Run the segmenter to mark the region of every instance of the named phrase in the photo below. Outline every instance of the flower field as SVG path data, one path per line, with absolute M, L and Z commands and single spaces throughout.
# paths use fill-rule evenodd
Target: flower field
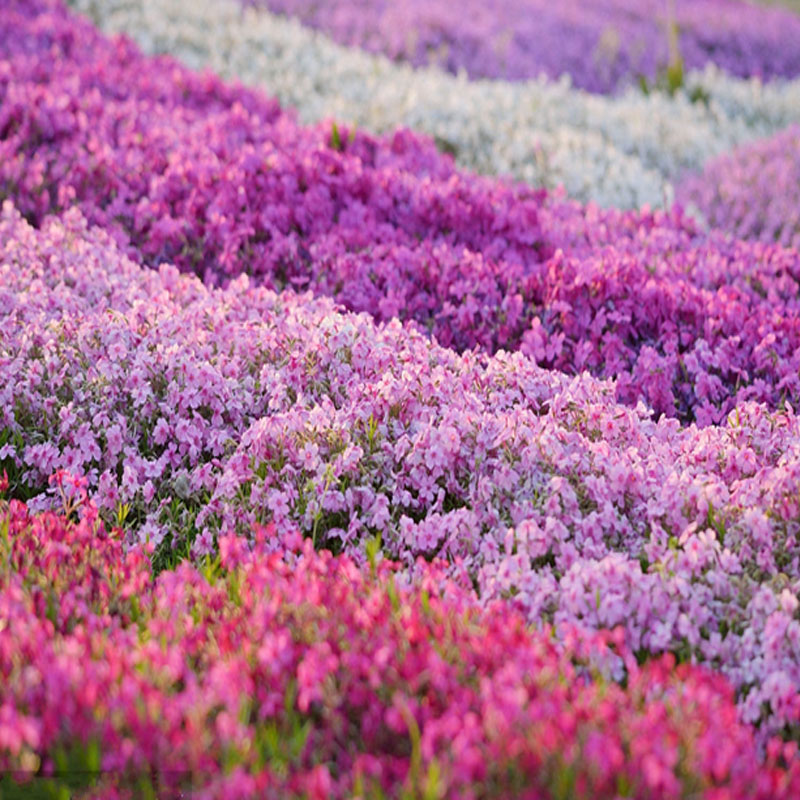
M 590 5 L 574 0 L 556 5 L 534 0 L 503 0 L 491 7 L 469 0 L 466 5 L 408 0 L 393 5 L 365 0 L 337 0 L 323 5 L 309 0 L 243 0 L 247 3 L 294 15 L 315 28 L 328 32 L 339 42 L 356 45 L 419 65 L 437 64 L 454 73 L 463 69 L 469 76 L 518 80 L 544 74 L 555 79 L 568 72 L 576 86 L 596 92 L 608 92 L 634 77 L 652 82 L 671 60 L 670 44 L 678 47 L 687 67 L 702 67 L 710 60 L 734 76 L 794 76 L 800 67 L 800 24 L 795 16 L 778 9 L 767 11 L 728 0 L 696 0 L 692 3 L 620 0 L 603 0 Z M 664 33 L 671 28 L 676 41 Z
M 800 121 L 800 15 L 729 1 L 548 4 L 517 0 L 455 12 L 449 3 L 122 0 L 5 0 L 0 30 L 0 797 L 535 798 L 800 798 Z
M 753 139 L 767 137 L 800 119 L 800 84 L 796 80 L 738 81 L 709 62 L 701 69 L 687 69 L 684 83 L 672 96 L 659 90 L 644 94 L 639 88 L 621 85 L 614 98 L 571 89 L 569 72 L 556 81 L 541 80 L 535 71 L 528 81 L 475 81 L 433 68 L 416 70 L 378 54 L 345 48 L 290 19 L 248 7 L 243 14 L 239 0 L 72 0 L 72 5 L 89 14 L 105 32 L 131 35 L 148 54 L 170 53 L 189 64 L 261 88 L 295 110 L 305 124 L 331 118 L 375 132 L 392 132 L 399 126 L 427 133 L 462 166 L 487 174 L 505 175 L 554 190 L 563 184 L 571 198 L 615 208 L 661 207 L 672 199 L 673 185 L 686 171 L 699 171 L 709 160 Z
M 679 188 L 680 200 L 687 205 L 694 205 L 708 224 L 744 238 L 778 242 L 796 249 L 800 246 L 800 127 L 794 125 L 767 139 L 758 141 L 717 158 L 709 163 L 702 174 L 690 176 Z

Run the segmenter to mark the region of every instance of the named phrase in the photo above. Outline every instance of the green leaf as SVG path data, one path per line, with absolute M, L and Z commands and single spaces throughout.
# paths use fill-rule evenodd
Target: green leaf
M 374 577 L 377 565 L 377 557 L 381 549 L 382 542 L 380 532 L 366 542 L 366 554 L 370 567 L 371 573 Z
M 341 152 L 344 150 L 344 146 L 340 132 L 337 123 L 333 122 L 331 131 L 330 144 L 331 148 L 337 151 Z

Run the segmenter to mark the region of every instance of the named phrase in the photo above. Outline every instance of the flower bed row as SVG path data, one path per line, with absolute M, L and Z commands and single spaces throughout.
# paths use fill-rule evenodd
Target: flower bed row
M 691 176 L 679 187 L 678 196 L 682 203 L 694 206 L 711 227 L 729 231 L 739 238 L 754 239 L 770 242 L 775 241 L 800 250 L 800 126 L 794 125 L 772 137 L 740 148 L 713 161 L 699 175 Z
M 0 195 L 11 198 L 0 214 L 0 463 L 16 501 L 0 510 L 0 615 L 14 635 L 0 641 L 0 752 L 1 792 L 32 774 L 84 772 L 86 797 L 196 791 L 203 796 L 519 796 L 794 797 L 800 788 L 796 741 L 800 727 L 800 421 L 791 408 L 800 395 L 800 260 L 797 251 L 700 234 L 682 214 L 608 212 L 460 172 L 426 140 L 405 131 L 382 139 L 328 123 L 305 129 L 262 95 L 107 40 L 50 0 L 9 3 L 0 21 Z
M 572 0 L 555 4 L 540 0 L 503 0 L 488 5 L 478 0 L 456 6 L 446 0 L 405 0 L 389 4 L 367 0 L 334 0 L 321 4 L 313 0 L 240 0 L 245 3 L 296 16 L 305 23 L 328 33 L 337 41 L 422 65 L 436 64 L 454 73 L 464 69 L 471 77 L 489 77 L 517 80 L 545 74 L 552 79 L 568 73 L 576 86 L 597 92 L 610 92 L 641 77 L 654 82 L 679 53 L 688 67 L 699 68 L 711 61 L 733 75 L 771 77 L 800 75 L 800 18 L 782 9 L 767 9 L 735 0 L 615 0 Z
M 290 286 L 330 296 L 353 311 L 368 310 L 377 320 L 409 319 L 454 349 L 520 350 L 550 368 L 617 378 L 618 398 L 630 404 L 642 398 L 658 412 L 707 423 L 721 421 L 737 401 L 797 402 L 799 396 L 798 252 L 699 236 L 683 216 L 588 209 L 531 190 L 460 172 L 427 141 L 405 131 L 382 139 L 332 126 L 302 127 L 259 94 L 195 74 L 168 60 L 147 60 L 130 44 L 108 41 L 55 3 L 12 5 L 0 24 L 0 157 L 0 194 L 12 198 L 26 218 L 38 223 L 48 214 L 77 204 L 90 223 L 105 226 L 130 255 L 151 266 L 167 260 L 217 283 L 246 273 L 277 289 Z
M 368 315 L 345 313 L 326 300 L 253 288 L 242 278 L 225 290 L 208 288 L 170 267 L 143 269 L 122 258 L 105 233 L 89 230 L 76 212 L 34 230 L 7 204 L 0 227 L 0 406 L 0 457 L 16 497 L 30 497 L 33 509 L 48 508 L 47 479 L 59 467 L 84 475 L 105 519 L 123 525 L 131 539 L 157 543 L 156 566 L 212 552 L 218 536 L 234 529 L 245 536 L 259 524 L 293 525 L 316 544 L 363 557 L 365 542 L 380 535 L 385 552 L 411 564 L 418 555 L 445 557 L 468 571 L 486 598 L 513 597 L 532 622 L 570 623 L 591 630 L 622 626 L 629 646 L 645 659 L 666 651 L 712 665 L 730 677 L 745 718 L 771 731 L 798 725 L 800 668 L 798 509 L 800 423 L 790 409 L 777 413 L 755 404 L 740 404 L 722 427 L 681 427 L 675 419 L 652 420 L 648 408 L 619 405 L 612 384 L 542 369 L 523 354 L 458 354 L 397 321 L 378 327 Z
M 0 647 L 1 787 L 19 792 L 45 785 L 81 797 L 177 796 L 186 791 L 203 798 L 307 798 L 370 797 L 483 798 L 506 796 L 540 798 L 629 796 L 655 798 L 793 798 L 800 789 L 796 745 L 771 741 L 762 762 L 750 727 L 737 721 L 730 687 L 717 675 L 664 658 L 639 669 L 629 653 L 627 686 L 607 682 L 586 667 L 593 657 L 622 652 L 617 636 L 573 637 L 562 648 L 546 633 L 533 633 L 506 603 L 479 609 L 469 591 L 445 580 L 440 568 L 419 564 L 411 587 L 386 561 L 362 571 L 349 559 L 316 554 L 308 545 L 287 557 L 266 553 L 258 543 L 251 552 L 235 536 L 220 540 L 220 557 L 200 569 L 187 565 L 153 578 L 143 549 L 123 550 L 117 531 L 106 532 L 82 497 L 81 482 L 56 476 L 70 512 L 83 514 L 80 523 L 50 514 L 31 516 L 22 503 L 0 504 L 0 608 L 6 628 Z
M 463 166 L 492 175 L 511 175 L 530 184 L 553 189 L 563 184 L 570 197 L 620 208 L 663 205 L 671 200 L 671 183 L 686 170 L 700 170 L 709 159 L 755 137 L 769 135 L 800 118 L 800 82 L 777 82 L 763 87 L 759 82 L 736 80 L 713 69 L 686 74 L 686 86 L 673 97 L 658 90 L 646 95 L 636 88 L 613 98 L 589 95 L 563 83 L 486 81 L 472 82 L 434 69 L 418 70 L 336 44 L 294 22 L 260 9 L 242 10 L 237 0 L 199 0 L 190 4 L 175 0 L 71 0 L 71 5 L 88 13 L 104 31 L 129 34 L 149 53 L 169 53 L 196 67 L 208 67 L 221 75 L 260 87 L 297 110 L 302 121 L 314 123 L 332 117 L 379 133 L 401 126 L 428 133 Z

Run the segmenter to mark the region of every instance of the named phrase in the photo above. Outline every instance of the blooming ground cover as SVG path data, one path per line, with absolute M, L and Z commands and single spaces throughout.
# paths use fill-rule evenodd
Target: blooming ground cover
M 467 569 L 486 597 L 514 596 L 531 620 L 569 621 L 589 629 L 624 626 L 631 646 L 642 653 L 675 650 L 721 667 L 741 690 L 746 716 L 771 728 L 791 724 L 800 702 L 791 688 L 800 676 L 800 625 L 794 616 L 800 568 L 797 547 L 797 424 L 793 414 L 740 403 L 724 427 L 683 427 L 665 416 L 656 424 L 644 404 L 629 409 L 615 401 L 613 385 L 542 369 L 523 355 L 460 355 L 395 322 L 379 328 L 367 315 L 342 314 L 329 301 L 250 287 L 241 279 L 226 290 L 211 290 L 170 268 L 152 271 L 123 259 L 105 234 L 88 231 L 75 213 L 36 232 L 7 206 L 1 231 L 12 247 L 4 253 L 3 460 L 14 491 L 40 510 L 49 507 L 48 478 L 61 467 L 86 476 L 93 499 L 107 520 L 124 526 L 131 540 L 158 544 L 157 564 L 172 563 L 180 553 L 209 554 L 218 535 L 232 529 L 244 534 L 272 520 L 294 524 L 317 544 L 362 555 L 366 541 L 380 534 L 386 553 L 410 564 L 419 555 L 445 557 Z
M 303 127 L 260 94 L 195 75 L 167 59 L 150 64 L 130 44 L 109 41 L 56 6 L 39 15 L 27 2 L 4 17 L 5 88 L 0 174 L 4 194 L 32 222 L 76 204 L 90 223 L 105 226 L 130 256 L 152 266 L 167 260 L 215 284 L 245 273 L 276 290 L 289 286 L 331 296 L 352 311 L 368 310 L 377 320 L 408 319 L 454 349 L 520 350 L 541 364 L 572 373 L 583 370 L 618 379 L 617 396 L 625 402 L 647 401 L 658 412 L 707 423 L 721 421 L 737 400 L 798 401 L 798 268 L 796 253 L 698 235 L 692 223 L 679 214 L 603 211 L 549 197 L 545 192 L 461 172 L 427 140 L 404 130 L 383 139 L 331 125 Z
M 775 241 L 800 249 L 800 126 L 794 125 L 772 137 L 740 148 L 709 163 L 701 174 L 688 177 L 679 188 L 678 197 L 682 203 L 696 207 L 709 225 L 732 233 L 741 238 Z
M 478 609 L 470 592 L 444 578 L 440 568 L 423 565 L 414 586 L 403 585 L 387 562 L 362 570 L 349 559 L 316 554 L 308 543 L 287 559 L 262 548 L 273 530 L 260 531 L 251 550 L 235 535 L 220 539 L 218 558 L 199 569 L 186 564 L 153 578 L 143 549 L 125 550 L 81 498 L 82 487 L 56 476 L 71 509 L 83 512 L 80 522 L 49 514 L 31 518 L 18 501 L 0 507 L 0 610 L 13 635 L 12 647 L 0 647 L 2 737 L 0 769 L 81 766 L 91 775 L 100 767 L 104 776 L 83 778 L 85 797 L 167 796 L 292 798 L 375 797 L 619 796 L 675 797 L 700 790 L 713 797 L 792 798 L 800 787 L 800 764 L 792 759 L 796 746 L 771 741 L 766 764 L 756 758 L 752 730 L 737 720 L 730 687 L 715 674 L 664 658 L 639 668 L 632 658 L 625 688 L 586 671 L 592 654 L 625 649 L 611 638 L 579 639 L 561 648 L 546 634 L 528 631 L 521 617 L 504 604 Z
M 299 17 L 303 22 L 330 33 L 336 40 L 420 65 L 435 64 L 454 72 L 464 69 L 471 77 L 494 77 L 514 80 L 535 77 L 541 72 L 553 79 L 567 73 L 576 86 L 597 92 L 612 91 L 624 83 L 641 78 L 652 82 L 671 65 L 679 52 L 688 67 L 701 67 L 711 61 L 735 76 L 797 76 L 800 71 L 800 19 L 781 9 L 761 9 L 737 0 L 673 0 L 669 4 L 655 0 L 603 0 L 591 3 L 580 0 L 554 4 L 539 0 L 502 0 L 490 5 L 478 2 L 454 5 L 443 0 L 405 0 L 395 3 L 343 0 L 321 3 L 310 0 L 241 0 Z
M 105 32 L 131 35 L 147 53 L 171 53 L 187 63 L 258 86 L 296 110 L 306 124 L 332 117 L 374 132 L 391 132 L 400 125 L 430 134 L 461 165 L 487 174 L 505 175 L 553 189 L 562 184 L 571 198 L 617 208 L 659 207 L 670 202 L 673 182 L 690 170 L 699 171 L 711 158 L 753 138 L 769 136 L 792 122 L 800 122 L 800 80 L 738 80 L 709 65 L 704 71 L 686 71 L 684 86 L 671 94 L 656 90 L 644 95 L 637 87 L 610 97 L 578 91 L 563 81 L 472 81 L 432 68 L 419 71 L 358 49 L 340 46 L 320 34 L 260 7 L 243 9 L 237 0 L 71 0 L 71 5 L 87 13 Z
M 0 474 L 7 497 L 0 512 L 0 643 L 0 791 L 23 791 L 32 779 L 58 793 L 80 771 L 85 797 L 197 791 L 208 797 L 795 797 L 800 789 L 800 421 L 794 412 L 800 393 L 799 250 L 704 230 L 681 211 L 605 210 L 532 187 L 464 172 L 427 137 L 403 129 L 383 136 L 328 121 L 306 126 L 262 93 L 193 72 L 170 58 L 144 57 L 130 41 L 110 40 L 55 0 L 8 3 L 0 22 Z

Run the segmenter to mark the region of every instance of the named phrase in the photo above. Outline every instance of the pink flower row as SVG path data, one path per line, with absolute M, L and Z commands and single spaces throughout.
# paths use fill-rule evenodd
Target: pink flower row
M 770 138 L 746 145 L 711 162 L 701 174 L 688 177 L 678 189 L 678 198 L 685 205 L 692 204 L 712 227 L 727 231 L 740 238 L 776 242 L 800 250 L 800 126 L 794 125 Z
M 460 172 L 427 140 L 405 131 L 382 139 L 328 125 L 304 128 L 259 93 L 226 85 L 210 75 L 199 76 L 169 60 L 144 58 L 129 42 L 108 40 L 53 0 L 11 0 L 0 21 L 0 197 L 10 197 L 27 219 L 39 225 L 46 215 L 77 205 L 90 222 L 105 227 L 130 256 L 153 267 L 164 260 L 200 274 L 209 283 L 224 283 L 244 273 L 273 288 L 309 289 L 384 322 L 396 317 L 411 321 L 455 349 L 520 350 L 550 368 L 617 378 L 618 399 L 632 405 L 641 398 L 658 412 L 706 424 L 723 420 L 736 403 L 750 398 L 777 406 L 783 399 L 800 400 L 800 263 L 797 252 L 701 236 L 681 214 L 604 211 L 578 206 L 540 192 Z
M 799 588 L 800 423 L 789 407 L 778 413 L 753 403 L 741 404 L 722 427 L 697 428 L 617 403 L 612 384 L 542 369 L 524 354 L 456 354 L 413 329 L 338 310 L 331 301 L 252 287 L 243 277 L 226 289 L 211 289 L 169 267 L 149 271 L 123 258 L 102 231 L 88 230 L 77 211 L 34 230 L 7 204 L 0 221 L 0 459 L 17 497 L 29 496 L 34 509 L 48 508 L 47 478 L 60 467 L 84 475 L 105 520 L 124 524 L 130 538 L 158 544 L 157 558 L 180 546 L 199 557 L 214 550 L 218 536 L 273 522 L 363 561 L 365 541 L 379 534 L 386 552 L 411 566 L 419 555 L 446 557 L 476 581 L 485 599 L 509 597 L 531 621 L 600 630 L 622 625 L 628 645 L 643 657 L 669 652 L 719 668 L 733 681 L 744 717 L 770 731 L 800 723 L 800 615 L 795 595 Z M 607 665 L 610 675 L 622 677 L 620 661 Z
M 256 530 L 256 546 L 250 551 L 237 536 L 220 539 L 220 557 L 201 570 L 187 564 L 153 579 L 146 553 L 139 547 L 124 553 L 118 531 L 106 531 L 87 502 L 81 482 L 59 474 L 56 481 L 78 523 L 50 513 L 34 517 L 17 500 L 0 507 L 0 607 L 5 630 L 0 642 L 0 771 L 22 791 L 68 764 L 84 768 L 84 797 L 129 797 L 146 786 L 163 796 L 190 790 L 193 797 L 246 798 L 421 796 L 430 798 L 555 797 L 615 798 L 621 796 L 726 800 L 794 798 L 800 790 L 800 768 L 795 745 L 771 740 L 761 761 L 751 727 L 737 721 L 731 688 L 718 675 L 665 658 L 639 668 L 614 635 L 573 636 L 563 649 L 546 633 L 533 633 L 506 603 L 479 609 L 470 591 L 446 580 L 440 568 L 419 563 L 417 581 L 410 587 L 387 561 L 363 571 L 347 558 L 314 553 L 309 544 L 283 557 L 265 552 L 260 543 L 273 532 Z M 594 654 L 621 652 L 628 664 L 628 685 L 610 684 L 586 668 Z

